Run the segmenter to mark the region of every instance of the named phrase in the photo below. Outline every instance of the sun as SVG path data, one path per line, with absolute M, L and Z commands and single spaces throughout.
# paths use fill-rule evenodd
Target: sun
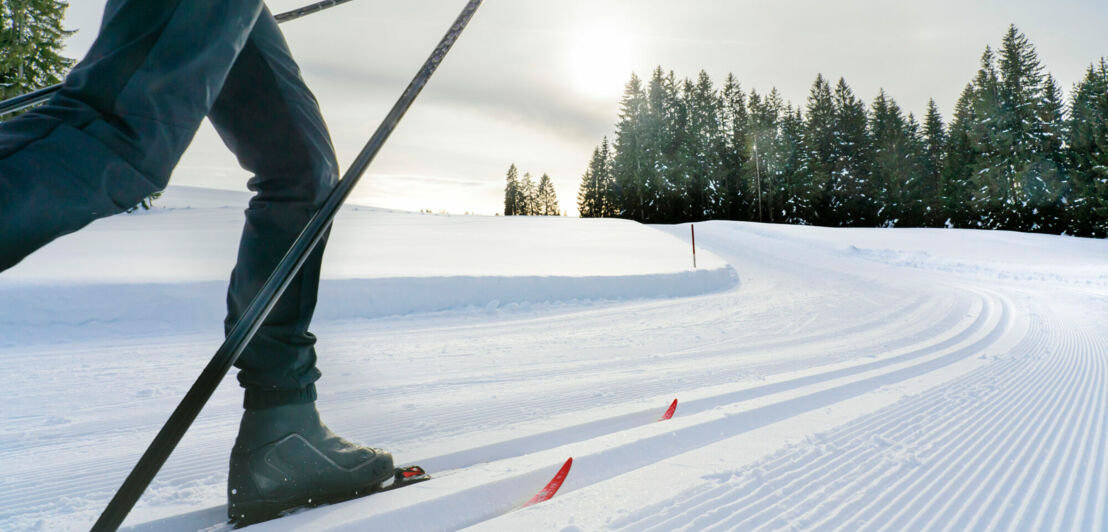
M 625 84 L 629 80 L 632 69 L 632 44 L 628 35 L 613 28 L 593 27 L 574 32 L 571 38 L 567 61 L 570 82 L 573 89 L 581 95 L 596 99 L 607 99 L 621 95 Z

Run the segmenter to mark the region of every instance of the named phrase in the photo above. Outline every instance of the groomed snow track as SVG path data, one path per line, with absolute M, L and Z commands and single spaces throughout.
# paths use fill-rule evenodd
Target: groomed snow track
M 720 476 L 665 503 L 621 520 L 611 528 L 623 530 L 1103 530 L 1106 487 L 1104 426 L 1108 369 L 1108 339 L 1082 332 L 1072 336 L 1059 335 L 1065 324 L 1035 316 L 1027 336 L 1009 354 L 983 368 L 781 452 L 742 471 Z
M 254 526 L 257 530 L 525 530 L 1106 530 L 1108 381 L 1108 285 L 1097 275 L 1031 283 L 880 263 L 839 240 L 842 234 L 713 222 L 697 227 L 698 242 L 733 264 L 742 283 L 728 292 L 681 299 L 586 305 L 544 305 L 510 311 L 468 312 L 319 325 L 327 387 L 319 403 L 333 428 L 354 438 L 392 448 L 401 462 L 420 463 L 435 474 L 435 481 Z M 18 437 L 18 417 L 6 416 L 0 428 L 4 451 L 64 457 L 45 464 L 9 462 L 15 474 L 4 481 L 0 527 L 83 528 L 112 490 L 158 420 L 159 394 L 174 395 L 175 366 L 206 339 L 189 337 L 162 344 L 142 375 L 152 400 L 98 403 Z M 224 470 L 239 397 L 229 381 L 162 473 L 130 523 L 135 531 L 221 529 Z M 546 483 L 568 455 L 574 457 L 574 468 L 557 498 L 523 511 L 518 507 Z M 5 354 L 18 363 L 62 364 L 71 351 L 57 347 L 33 353 Z M 119 344 L 92 348 L 83 365 L 121 357 Z M 53 376 L 55 393 L 90 377 L 77 372 Z M 673 397 L 681 398 L 673 420 L 655 422 Z M 120 363 L 92 380 L 108 383 L 125 371 Z M 72 519 L 50 521 L 49 512 L 68 512 Z M 128 411 L 101 424 L 107 411 Z M 145 341 L 121 347 L 138 353 Z

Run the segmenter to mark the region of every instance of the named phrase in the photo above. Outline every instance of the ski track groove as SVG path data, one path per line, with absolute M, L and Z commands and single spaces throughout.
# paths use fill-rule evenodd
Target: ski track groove
M 735 520 L 729 521 L 728 525 L 745 529 L 751 528 L 754 523 L 749 523 L 749 521 Z M 763 514 L 766 514 L 767 518 L 773 518 L 774 514 L 781 505 L 772 505 L 767 508 L 763 506 Z M 956 431 L 963 426 L 969 425 L 977 419 L 970 420 L 966 420 L 959 426 L 951 426 L 947 431 L 948 434 Z M 849 443 L 849 441 L 857 438 L 856 431 L 850 431 L 843 435 L 847 441 L 842 442 L 843 445 Z M 876 452 L 878 455 L 878 462 L 881 462 L 880 458 L 882 454 L 877 446 L 865 446 L 868 447 L 866 452 L 872 454 Z M 790 498 L 794 503 L 801 503 L 803 497 L 809 495 L 802 492 Z M 794 517 L 790 519 L 790 524 L 797 525 L 806 525 L 803 519 L 798 519 Z M 859 479 L 851 483 L 862 486 L 872 485 L 864 479 Z M 851 457 L 849 452 L 844 452 L 841 458 L 851 461 L 856 461 L 857 457 Z M 896 466 L 884 468 L 886 473 L 890 475 L 896 472 Z M 850 514 L 850 507 L 843 507 L 841 514 Z M 895 433 L 887 438 L 890 441 L 896 441 Z M 845 490 L 837 490 L 836 496 L 841 496 L 840 493 Z M 822 479 L 813 479 L 813 484 L 817 483 Z M 803 471 L 805 468 L 798 465 L 797 468 Z M 786 508 L 793 505 L 785 504 Z M 903 428 L 894 425 L 894 428 Z M 846 490 L 850 492 L 855 490 Z M 830 526 L 826 528 L 835 528 Z M 853 488 L 857 486 L 849 486 Z M 842 486 L 845 488 L 848 486 Z
M 1002 438 L 1014 439 L 1020 437 L 1019 433 L 1008 429 L 1021 418 L 1028 418 L 1040 421 L 1057 409 L 1061 402 L 1059 398 L 1041 397 L 1035 411 L 1028 411 L 1026 406 L 1013 410 L 1011 415 L 995 416 L 973 428 L 980 436 L 976 438 L 964 431 L 955 434 L 951 441 L 961 442 L 946 451 L 947 458 L 940 464 L 941 469 L 934 468 L 929 483 L 920 490 L 915 498 L 909 501 L 892 501 L 890 507 L 906 504 L 896 518 L 886 524 L 885 531 L 903 523 L 900 529 L 933 527 L 936 519 L 942 518 L 944 508 L 935 508 L 935 505 L 945 502 L 948 506 L 955 502 L 949 495 L 944 496 L 943 490 L 967 487 L 966 476 L 975 471 L 965 464 L 978 464 L 978 472 L 985 464 L 980 462 L 981 455 L 990 449 L 997 450 L 1012 442 L 1001 441 L 996 445 L 992 444 Z M 909 486 L 905 493 L 914 488 Z
M 1011 314 L 1006 303 L 1001 302 L 998 306 L 1001 310 L 997 323 L 993 325 L 992 330 L 976 340 L 947 354 L 926 360 L 904 368 L 894 370 L 872 377 L 867 377 L 852 383 L 854 386 L 869 389 L 863 383 L 890 382 L 898 382 L 913 375 L 918 375 L 920 371 L 929 371 L 933 365 L 942 366 L 965 357 L 971 353 L 980 351 L 995 342 L 1003 331 L 1011 326 Z M 847 385 L 841 385 L 833 388 L 793 399 L 789 399 L 754 410 L 770 409 L 767 412 L 794 404 L 805 404 L 819 398 L 828 397 L 827 401 L 814 405 L 814 409 L 857 395 L 857 390 L 846 391 Z M 716 438 L 710 438 L 706 441 L 698 441 L 695 448 L 728 436 L 722 435 Z M 981 316 L 991 316 L 990 307 L 984 307 Z M 800 412 L 795 412 L 788 417 L 796 416 Z M 716 423 L 710 422 L 704 425 L 713 425 Z M 800 411 L 810 411 L 802 407 Z
M 14 509 L 54 496 L 107 495 L 122 481 L 124 471 L 129 469 L 134 459 L 130 454 L 109 458 L 87 465 L 86 474 L 78 478 L 59 475 L 56 471 L 44 470 L 42 475 L 27 475 L 22 479 L 35 482 L 33 486 L 13 494 L 8 499 Z M 213 471 L 222 471 L 226 458 L 222 453 L 213 456 L 206 448 L 182 448 L 175 453 L 170 464 L 159 474 L 158 483 L 179 484 L 210 478 Z M 853 351 L 879 352 L 897 348 L 922 339 L 927 340 L 942 329 L 958 325 L 969 306 L 965 299 L 957 303 L 947 302 L 939 319 L 915 334 L 906 334 L 893 342 L 883 341 Z M 519 402 L 507 402 L 487 407 L 464 420 L 466 426 L 504 419 L 507 414 L 516 413 L 529 404 L 551 406 L 546 397 Z M 408 430 L 395 431 L 393 441 L 403 441 L 421 434 L 425 425 L 441 427 L 459 423 L 454 413 L 449 411 L 442 414 L 422 417 L 420 422 Z M 647 395 L 660 395 L 672 390 L 672 385 L 665 379 L 659 379 L 646 386 L 640 386 L 621 395 L 617 399 L 631 399 Z M 556 403 L 565 412 L 587 408 L 595 403 L 595 398 L 585 395 L 570 400 L 564 399 Z M 877 328 L 879 338 L 891 336 L 887 329 L 898 325 L 895 320 L 872 320 L 864 324 L 871 336 Z M 694 387 L 723 383 L 734 380 L 727 371 L 718 371 L 716 378 L 703 378 L 688 384 Z M 792 345 L 804 345 L 805 339 L 776 342 L 769 342 L 742 349 L 749 352 Z M 898 309 L 907 317 L 924 306 L 922 297 Z M 966 329 L 956 332 L 952 340 L 972 333 L 983 322 L 981 316 Z M 368 435 L 354 431 L 352 437 L 369 441 Z M 695 404 L 684 403 L 681 408 L 686 413 L 695 408 Z M 473 463 L 450 463 L 449 468 L 467 467 Z M 816 341 L 834 336 L 828 333 L 815 335 Z M 857 334 L 866 333 L 866 329 L 853 328 Z M 110 409 L 117 405 L 103 405 L 97 409 Z M 202 433 L 208 427 L 198 426 L 196 431 Z M 399 396 L 406 395 L 404 390 L 392 392 Z M 157 427 L 151 426 L 147 428 L 152 435 Z M 135 429 L 119 429 L 128 432 Z M 0 519 L 6 514 L 0 511 Z
M 857 368 L 830 371 L 816 382 L 833 378 L 852 377 L 825 389 L 777 401 L 745 411 L 697 423 L 679 430 L 648 437 L 628 444 L 640 451 L 656 447 L 670 449 L 676 445 L 677 452 L 684 452 L 702 447 L 738 434 L 857 396 L 887 385 L 904 381 L 964 359 L 995 343 L 1011 325 L 1012 313 L 1007 303 L 987 296 L 975 319 L 963 330 L 951 338 L 919 347 L 913 351 L 884 360 L 862 364 Z M 594 467 L 607 462 L 607 455 L 618 454 L 627 462 L 628 455 L 621 444 L 588 456 L 575 456 L 578 466 L 573 491 L 610 478 L 610 473 Z M 498 516 L 476 509 L 476 516 L 454 516 L 456 526 L 471 526 Z M 516 482 L 517 476 L 476 486 L 468 491 L 494 493 L 497 485 Z M 725 393 L 719 405 L 735 404 L 750 399 L 734 397 L 732 393 Z M 632 470 L 649 465 L 654 461 L 632 461 L 626 466 Z M 796 379 L 809 386 L 809 376 Z M 450 505 L 450 495 L 439 503 Z M 862 370 L 871 374 L 854 377 Z M 679 440 L 674 438 L 679 431 L 682 435 Z M 899 365 L 891 369 L 884 368 L 893 364 Z M 687 407 L 682 414 L 690 416 Z
M 869 510 L 860 512 L 859 522 L 868 523 L 881 523 L 881 526 L 894 526 L 890 519 L 908 514 L 903 505 L 915 503 L 920 504 L 929 500 L 931 494 L 917 484 L 930 480 L 928 486 L 935 484 L 934 475 L 938 473 L 935 469 L 945 466 L 957 465 L 958 451 L 964 450 L 972 441 L 964 437 L 967 432 L 974 430 L 982 432 L 981 427 L 992 427 L 990 420 L 993 414 L 1006 411 L 1008 404 L 992 404 L 968 417 L 961 423 L 936 432 L 928 439 L 931 443 L 929 455 L 944 456 L 942 460 L 927 469 L 932 474 L 916 478 L 906 477 L 889 488 L 885 496 L 875 499 L 869 506 Z M 1029 380 L 1029 386 L 1035 386 L 1047 378 L 1042 374 L 1025 375 Z M 899 509 L 894 516 L 886 517 L 887 513 Z M 910 493 L 916 494 L 907 500 L 903 499 Z M 880 513 L 874 514 L 867 513 L 875 510 Z M 913 483 L 905 485 L 909 480 Z M 963 427 L 970 427 L 969 431 Z
M 784 456 L 776 460 L 772 460 L 763 468 L 765 472 L 760 475 L 777 479 L 788 474 L 781 470 L 797 470 L 798 474 L 810 476 L 822 470 L 823 465 L 810 470 L 812 464 L 805 464 L 801 462 L 792 461 Z M 880 417 L 871 417 L 867 423 L 861 426 L 865 428 L 867 424 L 881 425 L 894 424 L 898 421 L 894 418 Z M 685 521 L 685 515 L 677 515 L 672 519 L 673 523 L 666 521 L 664 525 L 657 527 L 658 531 L 673 526 L 677 522 Z M 753 484 L 748 489 L 742 490 L 742 494 L 754 490 L 761 490 L 766 487 Z M 849 455 L 843 454 L 832 460 L 832 464 L 847 460 Z M 903 415 L 910 416 L 919 416 L 919 411 L 908 411 Z M 846 441 L 852 437 L 849 433 L 839 438 Z M 829 440 L 829 446 L 839 442 L 833 440 Z M 749 504 L 755 504 L 759 501 L 743 501 Z M 637 525 L 626 529 L 638 529 Z M 809 479 L 802 477 L 801 480 L 808 481 Z M 984 311 L 982 315 L 988 315 Z M 643 523 L 634 523 L 638 525 Z
M 1094 338 L 1087 328 L 1062 327 L 1063 320 L 1033 316 L 1027 334 L 1010 352 L 982 368 L 820 436 L 809 438 L 806 444 L 777 453 L 712 486 L 696 490 L 610 523 L 613 530 L 1074 530 L 1099 530 L 1104 528 L 1104 417 L 1108 384 L 1108 340 L 1102 332 Z M 908 470 L 894 459 L 899 452 L 910 452 Z M 875 441 L 890 442 L 888 449 L 871 443 Z M 901 441 L 912 442 L 910 447 L 898 448 Z M 867 489 L 879 495 L 867 497 Z

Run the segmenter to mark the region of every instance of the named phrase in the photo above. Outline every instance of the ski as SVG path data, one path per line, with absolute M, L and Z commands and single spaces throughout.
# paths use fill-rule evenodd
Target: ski
M 0 116 L 2 116 L 23 110 L 45 101 L 61 89 L 62 84 L 56 84 L 51 86 L 40 89 L 0 102 Z M 322 0 L 309 5 L 275 15 L 277 23 L 283 23 L 335 7 L 354 0 Z
M 405 487 L 414 484 L 426 481 L 432 478 L 421 466 L 408 466 L 401 468 L 396 468 L 393 479 L 385 481 L 375 492 L 382 492 L 389 491 Z
M 394 475 L 381 483 L 363 491 L 357 491 L 336 496 L 317 497 L 301 504 L 297 504 L 293 507 L 269 514 L 263 517 L 246 520 L 231 520 L 227 522 L 236 529 L 280 518 L 301 511 L 362 498 L 373 494 L 395 490 L 426 481 L 432 478 L 422 467 L 413 465 L 394 469 Z
M 669 407 L 663 415 L 658 421 L 664 421 L 672 419 L 675 413 L 678 404 L 678 400 L 675 398 Z
M 570 457 L 547 485 L 538 493 L 534 497 L 524 504 L 521 508 L 525 508 L 532 505 L 549 500 L 556 494 L 564 482 L 573 464 L 573 458 Z

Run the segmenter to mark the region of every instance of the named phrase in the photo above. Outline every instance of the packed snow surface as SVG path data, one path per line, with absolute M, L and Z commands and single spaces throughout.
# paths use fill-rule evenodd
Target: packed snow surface
M 320 320 L 368 318 L 474 307 L 494 310 L 502 306 L 579 300 L 651 298 L 694 295 L 723 289 L 736 283 L 735 273 L 723 260 L 701 249 L 695 269 L 689 243 L 624 220 L 586 221 L 566 218 L 458 216 L 404 213 L 356 206 L 346 208 L 337 219 L 327 249 L 316 317 Z M 228 279 L 235 262 L 240 231 L 250 194 L 186 187 L 171 187 L 154 210 L 101 220 L 46 247 L 0 277 L 0 347 L 63 339 L 116 338 L 138 334 L 194 332 L 221 328 Z
M 651 227 L 616 221 L 435 216 L 351 208 L 340 218 L 328 255 L 317 333 L 322 371 L 319 406 L 328 424 L 342 435 L 391 449 L 399 462 L 423 464 L 435 477 L 427 483 L 292 515 L 250 528 L 260 530 L 940 530 L 1107 530 L 1108 515 L 1108 242 L 1052 236 L 956 230 L 834 229 L 717 222 L 696 224 L 699 270 L 690 268 L 689 226 Z M 86 530 L 220 341 L 218 300 L 208 308 L 194 300 L 222 297 L 218 283 L 230 269 L 243 198 L 196 190 L 178 190 L 159 211 L 104 221 L 57 244 L 0 277 L 1 377 L 13 385 L 0 416 L 0 530 Z M 132 531 L 227 530 L 224 504 L 227 459 L 240 409 L 240 391 L 229 376 L 125 523 Z M 388 296 L 426 302 L 426 310 L 341 300 L 343 286 L 360 295 L 384 288 L 383 279 L 399 288 Z M 561 492 L 552 501 L 521 509 L 571 455 L 575 463 Z M 673 420 L 656 422 L 674 397 L 680 402 Z M 96 315 L 114 305 L 145 310 Z

